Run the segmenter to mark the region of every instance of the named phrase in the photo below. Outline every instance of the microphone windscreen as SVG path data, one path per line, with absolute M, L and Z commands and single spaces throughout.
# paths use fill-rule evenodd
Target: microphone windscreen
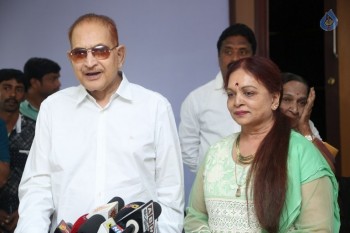
M 117 223 L 119 221 L 126 216 L 137 209 L 141 206 L 145 204 L 144 202 L 133 202 L 131 203 L 130 203 L 124 206 L 117 214 L 115 219 Z
M 154 202 L 151 199 L 148 203 L 139 202 L 135 202 L 131 203 L 120 210 L 116 217 L 116 223 L 120 226 L 125 229 L 129 226 L 133 225 L 135 228 L 135 232 L 143 232 L 152 233 L 156 232 L 156 219 L 160 216 L 161 208 L 159 204 Z
M 101 224 L 106 220 L 102 215 L 97 214 L 92 216 L 88 219 L 87 219 L 85 223 L 81 225 L 81 226 L 78 231 L 78 233 L 94 233 L 98 232 L 98 230 Z
M 76 221 L 71 228 L 71 232 L 69 233 L 78 233 L 79 228 L 87 221 L 87 214 L 85 214 L 83 215 L 76 220 Z
M 162 209 L 160 204 L 156 202 L 153 202 L 154 214 L 155 219 L 159 219 L 158 218 L 160 215 L 162 211 Z
M 118 202 L 117 212 L 118 211 L 119 213 L 119 210 L 123 208 L 125 204 L 123 199 L 119 197 L 114 197 L 107 203 L 109 204 L 114 202 Z

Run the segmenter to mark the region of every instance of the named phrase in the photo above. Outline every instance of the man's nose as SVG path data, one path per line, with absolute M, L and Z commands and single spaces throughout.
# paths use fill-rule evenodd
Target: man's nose
M 86 66 L 91 67 L 92 67 L 97 64 L 97 59 L 96 59 L 91 51 L 88 51 L 87 54 L 87 58 L 86 56 L 85 62 Z
M 241 57 L 238 51 L 233 51 L 232 55 L 231 56 L 231 62 L 234 62 L 240 59 Z

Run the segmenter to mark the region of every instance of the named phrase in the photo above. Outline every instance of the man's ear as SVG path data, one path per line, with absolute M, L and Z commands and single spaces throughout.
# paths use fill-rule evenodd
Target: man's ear
M 118 61 L 118 69 L 121 70 L 125 60 L 126 53 L 126 49 L 124 45 L 119 45 L 117 49 Z
M 41 84 L 39 80 L 34 78 L 30 79 L 31 88 L 35 89 L 39 87 Z

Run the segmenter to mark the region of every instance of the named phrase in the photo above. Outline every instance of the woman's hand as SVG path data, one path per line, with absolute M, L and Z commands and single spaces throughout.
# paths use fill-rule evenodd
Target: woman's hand
M 314 103 L 316 95 L 315 92 L 314 87 L 310 88 L 310 89 L 306 105 L 305 106 L 300 118 L 298 122 L 297 128 L 299 132 L 303 135 L 312 135 L 312 132 L 310 127 L 309 122 L 311 116 L 312 110 Z

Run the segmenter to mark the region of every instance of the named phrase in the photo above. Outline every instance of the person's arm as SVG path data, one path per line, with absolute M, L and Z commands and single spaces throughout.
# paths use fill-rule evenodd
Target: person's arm
M 49 232 L 49 227 L 51 223 L 50 216 L 53 214 L 54 208 L 51 185 L 50 175 L 52 171 L 49 161 L 51 150 L 50 132 L 49 127 L 51 121 L 47 120 L 51 118 L 46 115 L 49 111 L 42 105 L 36 126 L 36 133 L 26 164 L 19 187 L 19 196 L 20 204 L 18 209 L 19 217 L 15 233 L 45 233 Z
M 191 96 L 188 96 L 182 104 L 180 114 L 179 135 L 182 153 L 183 162 L 187 165 L 192 172 L 196 172 L 198 168 L 199 155 L 200 139 L 200 126 L 195 111 L 196 106 L 194 106 L 191 100 Z
M 194 182 L 192 188 L 190 195 L 189 206 L 186 210 L 186 215 L 185 219 L 184 228 L 186 233 L 210 233 L 208 222 L 208 216 L 205 203 L 204 195 L 203 182 L 203 178 L 204 164 L 203 162 L 198 171 Z
M 155 140 L 156 160 L 156 185 L 157 201 L 161 204 L 162 210 L 158 224 L 159 232 L 163 233 L 179 233 L 183 230 L 184 208 L 184 183 L 183 166 L 179 141 L 174 116 L 169 102 L 166 105 L 160 106 L 157 115 L 155 132 L 156 132 Z
M 2 120 L 0 123 L 0 188 L 6 183 L 10 170 L 9 164 L 10 160 L 9 149 L 7 131 L 6 126 L 4 122 Z
M 15 229 L 18 221 L 18 212 L 17 210 L 15 211 L 14 212 L 10 214 L 6 213 L 6 220 L 4 226 L 3 224 L 3 228 L 4 228 L 9 232 L 14 232 Z
M 334 232 L 334 204 L 333 187 L 329 178 L 325 176 L 310 182 L 302 185 L 302 194 L 301 211 L 299 216 L 294 225 L 296 228 L 296 232 L 318 232 L 323 233 L 327 232 L 332 233 Z
M 318 149 L 326 160 L 330 167 L 333 172 L 334 174 L 335 172 L 335 155 L 333 155 L 324 143 L 324 142 L 318 139 L 319 138 L 314 138 L 312 142 Z
M 0 161 L 0 188 L 5 184 L 8 178 L 8 177 L 10 170 L 9 163 L 7 162 Z

